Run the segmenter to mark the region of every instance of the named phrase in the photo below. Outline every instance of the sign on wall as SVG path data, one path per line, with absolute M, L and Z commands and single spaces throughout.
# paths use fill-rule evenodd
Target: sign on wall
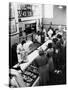
M 32 5 L 21 5 L 19 10 L 18 11 L 18 15 L 19 19 L 21 17 L 29 17 L 33 16 Z

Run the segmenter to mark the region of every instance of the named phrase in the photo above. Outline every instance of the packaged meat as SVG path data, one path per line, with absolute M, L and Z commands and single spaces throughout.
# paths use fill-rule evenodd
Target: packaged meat
M 28 71 L 25 71 L 24 74 L 29 75 L 32 73 Z

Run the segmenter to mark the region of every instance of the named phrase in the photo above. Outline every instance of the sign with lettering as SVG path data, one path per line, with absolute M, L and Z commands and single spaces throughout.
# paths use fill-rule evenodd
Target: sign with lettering
M 32 5 L 25 5 L 24 8 L 22 4 L 20 7 L 20 10 L 18 10 L 18 15 L 19 19 L 21 17 L 29 17 L 33 16 Z

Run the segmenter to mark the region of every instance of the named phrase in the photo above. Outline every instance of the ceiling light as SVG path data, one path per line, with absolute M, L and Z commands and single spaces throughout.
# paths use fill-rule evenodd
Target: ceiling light
M 59 4 L 58 8 L 61 9 L 64 7 L 60 5 Z

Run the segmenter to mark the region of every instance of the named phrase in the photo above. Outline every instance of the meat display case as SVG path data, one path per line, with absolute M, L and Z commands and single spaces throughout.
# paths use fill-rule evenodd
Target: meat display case
M 31 66 L 30 64 L 24 72 L 22 76 L 23 76 L 23 80 L 26 84 L 27 87 L 36 86 L 39 84 L 39 74 L 38 69 L 35 65 L 34 67 L 31 63 Z
M 17 73 L 18 72 L 20 76 L 18 77 L 17 78 L 13 75 L 9 76 L 14 79 L 13 83 L 16 82 L 16 86 L 14 86 L 14 87 L 22 87 L 20 86 L 21 82 L 23 87 L 24 86 L 24 87 L 34 87 L 34 86 L 38 86 L 39 85 L 39 72 L 38 72 L 38 68 L 32 63 L 23 72 L 20 68 L 20 67 L 12 68 L 17 71 L 17 72 L 14 71 L 13 73 Z M 12 86 L 13 87 L 11 84 L 10 86 Z M 21 76 L 21 78 L 20 77 Z M 18 81 L 18 80 L 20 80 Z M 11 81 L 12 81 L 12 80 Z M 23 83 L 22 82 L 23 82 Z M 25 85 L 25 86 L 24 86 Z

